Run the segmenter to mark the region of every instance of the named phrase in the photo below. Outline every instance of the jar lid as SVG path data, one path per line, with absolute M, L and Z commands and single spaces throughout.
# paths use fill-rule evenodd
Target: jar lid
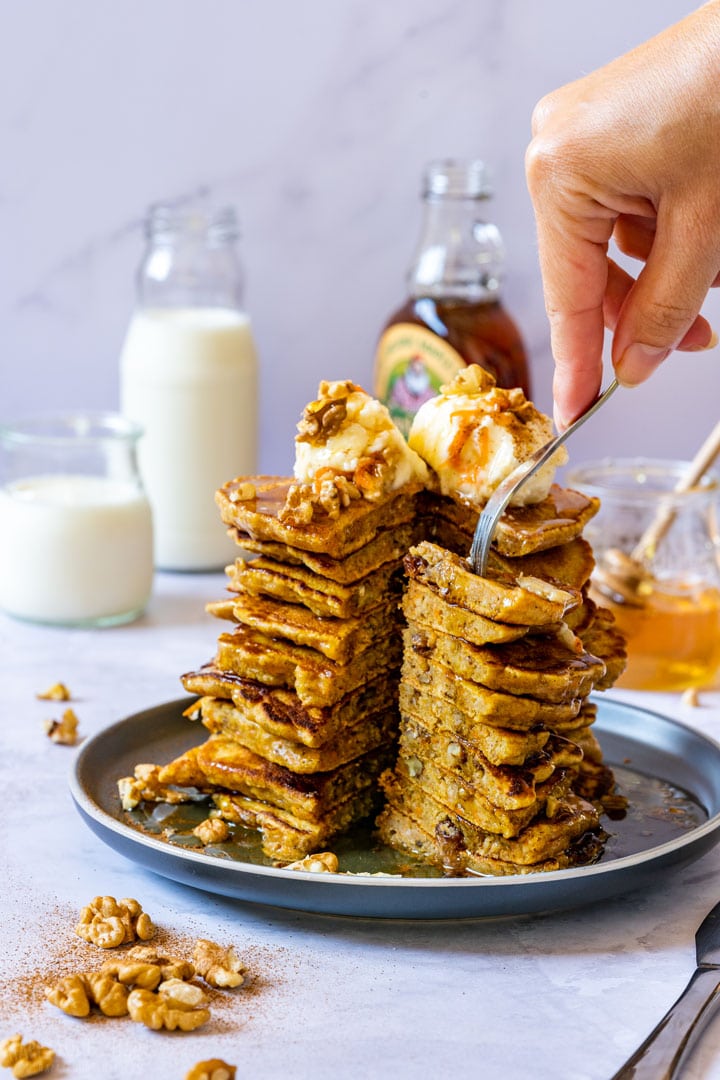
M 488 169 L 485 163 L 478 159 L 465 160 L 461 159 L 443 159 L 430 162 L 426 167 L 423 176 L 422 196 L 426 198 L 436 196 L 450 198 L 488 198 L 493 194 Z

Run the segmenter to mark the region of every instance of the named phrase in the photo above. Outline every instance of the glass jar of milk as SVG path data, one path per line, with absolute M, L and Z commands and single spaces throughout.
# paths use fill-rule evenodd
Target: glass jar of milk
M 0 427 L 0 608 L 15 617 L 43 623 L 76 626 L 114 625 L 131 621 L 141 614 L 150 596 L 153 577 L 151 510 L 138 473 L 136 447 L 141 431 L 134 423 L 115 413 L 75 412 L 32 416 Z
M 137 305 L 128 329 L 120 360 L 121 412 L 140 424 L 145 432 L 139 452 L 140 471 L 153 510 L 155 567 L 166 570 L 199 571 L 220 569 L 235 558 L 238 549 L 228 536 L 215 504 L 215 491 L 230 478 L 256 472 L 257 436 L 257 360 L 249 318 L 243 307 L 243 277 L 237 250 L 237 225 L 234 210 L 161 206 L 152 207 L 147 222 L 147 248 L 138 273 Z

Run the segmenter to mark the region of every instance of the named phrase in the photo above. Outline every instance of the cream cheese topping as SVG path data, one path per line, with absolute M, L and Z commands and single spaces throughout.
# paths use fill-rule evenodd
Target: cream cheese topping
M 414 418 L 408 440 L 410 447 L 422 457 L 436 474 L 441 493 L 480 508 L 509 474 L 553 436 L 552 421 L 529 402 L 520 388 L 506 390 L 496 386 L 493 376 L 478 365 L 472 365 L 458 373 L 452 382 L 441 387 L 439 395 L 423 404 Z M 547 496 L 557 467 L 567 460 L 566 449 L 560 448 L 550 461 L 522 486 L 510 505 L 525 505 L 540 502 Z

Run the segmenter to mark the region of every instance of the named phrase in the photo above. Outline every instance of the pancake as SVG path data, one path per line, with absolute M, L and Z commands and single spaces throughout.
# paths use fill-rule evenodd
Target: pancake
M 475 856 L 501 860 L 528 867 L 562 854 L 572 842 L 585 833 L 599 827 L 598 813 L 593 806 L 576 795 L 561 793 L 547 805 L 553 816 L 543 814 L 530 821 L 524 828 L 511 836 L 486 831 L 460 814 L 451 811 L 412 782 L 400 786 L 388 772 L 381 774 L 380 783 L 392 807 L 407 816 L 438 843 L 443 851 L 442 865 L 453 866 L 465 862 L 465 853 Z M 387 824 L 380 815 L 379 832 L 382 839 L 387 839 Z
M 427 832 L 414 820 L 392 804 L 388 804 L 378 820 L 380 838 L 393 847 L 423 858 L 450 873 L 499 877 L 543 873 L 584 865 L 597 861 L 603 850 L 602 838 L 591 831 L 583 831 L 582 808 L 575 811 L 578 836 L 553 855 L 532 863 L 514 862 L 510 859 L 502 859 L 468 850 L 462 843 L 455 840 L 455 826 L 449 818 L 445 829 L 453 838 L 449 841 L 444 838 L 441 826 L 437 826 L 438 835 Z M 566 828 L 561 835 L 563 844 L 574 829 Z
M 415 625 L 409 633 L 409 645 L 411 649 L 448 667 L 458 675 L 492 689 L 510 694 L 534 697 L 547 702 L 562 703 L 588 694 L 605 673 L 605 664 L 599 659 L 586 652 L 576 653 L 556 635 L 528 635 L 518 641 L 495 645 L 476 646 L 460 638 Z
M 277 542 L 298 549 L 327 554 L 336 559 L 341 559 L 361 548 L 376 536 L 380 530 L 411 522 L 416 514 L 416 495 L 420 484 L 387 494 L 372 502 L 364 499 L 355 499 L 335 518 L 324 516 L 303 525 L 281 521 L 280 516 L 293 480 L 288 477 L 259 476 L 238 478 L 227 482 L 216 493 L 215 497 L 223 523 L 241 533 L 255 540 Z M 241 498 L 246 491 L 252 492 L 252 498 Z
M 342 665 L 324 657 L 314 649 L 280 641 L 259 631 L 240 626 L 231 633 L 219 635 L 215 665 L 219 668 L 273 686 L 280 686 L 294 690 L 303 705 L 324 707 L 333 705 L 350 692 L 361 688 L 369 679 L 399 667 L 403 647 L 400 634 L 394 631 L 368 648 L 350 664 Z
M 442 598 L 432 589 L 419 582 L 410 580 L 406 588 L 402 602 L 402 608 L 408 623 L 433 628 L 455 636 L 463 638 L 477 645 L 513 641 L 525 635 L 529 629 L 527 626 L 503 624 L 484 617 L 458 604 L 448 602 Z
M 180 678 L 186 691 L 202 696 L 210 695 L 232 701 L 242 718 L 259 726 L 270 735 L 311 748 L 323 747 L 337 739 L 362 716 L 374 714 L 387 708 L 397 697 L 398 670 L 394 667 L 375 674 L 360 687 L 351 691 L 329 706 L 304 705 L 293 691 L 280 687 L 271 687 L 228 671 L 222 671 L 211 664 L 196 671 L 187 673 Z M 234 735 L 232 721 L 228 718 L 226 734 Z
M 516 577 L 521 573 L 532 575 L 555 584 L 559 587 L 580 590 L 588 584 L 595 565 L 595 561 L 591 545 L 581 536 L 567 542 L 542 551 L 518 557 L 503 556 L 495 551 L 495 558 L 498 564 L 503 566 L 510 576 Z
M 572 777 L 566 770 L 556 770 L 549 779 L 536 786 L 534 800 L 526 805 L 513 808 L 498 806 L 477 789 L 441 767 L 436 761 L 407 758 L 399 755 L 394 767 L 394 775 L 397 785 L 404 790 L 408 785 L 444 806 L 446 810 L 461 814 L 474 825 L 488 833 L 497 833 L 505 837 L 514 837 L 531 822 L 543 809 L 551 796 L 556 799 L 569 791 Z
M 487 759 L 475 743 L 454 732 L 436 728 L 428 730 L 419 718 L 404 713 L 400 752 L 407 760 L 415 759 L 421 763 L 434 762 L 446 772 L 450 773 L 461 785 L 467 782 L 494 805 L 507 809 L 515 809 L 534 804 L 536 800 L 536 786 L 549 779 L 556 768 L 577 768 L 582 758 L 582 752 L 575 744 L 556 736 L 546 744 L 545 748 L 528 755 L 521 766 L 496 766 Z
M 391 561 L 401 561 L 410 546 L 422 536 L 423 522 L 416 518 L 411 521 L 389 528 L 381 528 L 374 537 L 360 548 L 340 559 L 333 558 L 326 554 L 312 552 L 293 547 L 289 544 L 270 541 L 256 540 L 236 530 L 230 530 L 236 540 L 246 551 L 266 557 L 284 565 L 303 566 L 313 573 L 326 580 L 346 585 L 354 584 Z
M 316 615 L 301 605 L 291 604 L 261 596 L 242 595 L 234 600 L 233 617 L 245 627 L 261 632 L 275 639 L 282 639 L 295 645 L 312 649 L 338 664 L 346 664 L 393 631 L 397 623 L 397 604 L 395 600 L 386 601 L 360 616 L 346 619 L 324 618 Z
M 310 570 L 304 566 L 290 565 L 262 556 L 249 561 L 239 559 L 225 570 L 229 579 L 228 590 L 234 593 L 244 593 L 257 597 L 267 597 L 293 604 L 301 604 L 316 615 L 323 617 L 352 618 L 388 601 L 392 597 L 399 597 L 401 590 L 401 560 L 395 558 L 351 585 L 340 584 Z
M 371 784 L 373 780 L 389 762 L 389 747 L 376 748 L 357 759 L 328 772 L 301 775 L 265 759 L 225 736 L 212 734 L 204 743 L 193 748 L 161 768 L 158 777 L 161 784 L 193 787 L 204 790 L 222 789 L 266 802 L 274 807 L 287 810 L 300 819 L 314 821 L 326 815 L 330 808 Z
M 338 835 L 357 822 L 367 817 L 377 805 L 378 797 L 376 787 L 368 787 L 337 804 L 321 820 L 309 821 L 296 817 L 289 812 L 269 805 L 263 801 L 233 793 L 217 793 L 212 797 L 219 817 L 229 822 L 257 830 L 262 834 L 262 850 L 266 856 L 279 862 L 290 862 L 324 849 Z
M 623 635 L 615 626 L 615 617 L 609 609 L 602 607 L 597 607 L 594 618 L 587 629 L 580 629 L 578 633 L 586 649 L 601 659 L 605 665 L 606 670 L 604 675 L 596 684 L 596 689 L 601 690 L 610 689 L 624 671 L 627 665 L 626 641 Z
M 319 748 L 311 748 L 292 740 L 279 737 L 252 720 L 231 702 L 211 697 L 203 697 L 192 709 L 193 713 L 199 710 L 203 724 L 212 734 L 221 734 L 238 742 L 254 753 L 273 763 L 302 774 L 333 770 L 378 746 L 390 742 L 396 733 L 398 720 L 397 711 L 393 706 L 375 713 L 358 716 L 350 726 L 344 726 L 340 735 Z
M 411 582 L 421 583 L 449 604 L 456 605 L 502 626 L 509 624 L 540 626 L 544 627 L 561 621 L 568 610 L 580 604 L 581 596 L 578 590 L 561 589 L 532 574 L 521 569 L 521 560 L 514 561 L 513 568 L 516 572 L 511 574 L 508 560 L 503 560 L 491 553 L 486 576 L 474 574 L 467 560 L 425 540 L 411 549 L 403 562 Z

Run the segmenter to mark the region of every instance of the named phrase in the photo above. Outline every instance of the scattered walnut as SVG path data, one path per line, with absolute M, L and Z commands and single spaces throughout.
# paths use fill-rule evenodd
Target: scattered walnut
M 24 1043 L 21 1035 L 16 1034 L 0 1042 L 0 1066 L 12 1069 L 13 1076 L 17 1079 L 35 1076 L 49 1069 L 53 1064 L 55 1057 L 54 1051 L 33 1040 Z
M 101 1012 L 108 1017 L 119 1017 L 127 1014 L 127 1006 L 128 988 L 120 983 L 113 975 L 107 972 L 93 972 L 65 976 L 52 987 L 46 989 L 46 997 L 49 1002 L 59 1008 L 68 1015 L 80 1018 L 89 1016 L 92 1004 L 97 1005 Z
M 221 843 L 227 840 L 230 836 L 230 830 L 227 824 L 223 819 L 216 817 L 208 817 L 193 829 L 193 835 L 197 836 L 204 845 L 215 843 Z
M 131 991 L 128 997 L 128 1012 L 133 1021 L 142 1023 L 153 1030 L 173 1030 L 192 1031 L 208 1021 L 211 1015 L 207 1008 L 197 1008 L 191 1005 L 181 1004 L 179 998 L 166 999 L 159 993 L 137 987 Z
M 211 1059 L 196 1063 L 186 1075 L 185 1080 L 235 1080 L 236 1074 L 236 1066 L 228 1064 L 220 1059 Z
M 64 711 L 60 720 L 49 720 L 45 721 L 44 726 L 45 731 L 48 736 L 53 742 L 64 745 L 76 745 L 78 736 L 78 718 L 72 709 L 69 708 Z
M 236 486 L 228 488 L 228 496 L 231 502 L 249 501 L 256 498 L 256 488 L 251 482 L 237 482 Z
M 172 978 L 162 982 L 158 988 L 158 995 L 172 1008 L 187 1010 L 196 1009 L 204 1005 L 207 1000 L 205 993 L 199 986 L 191 982 L 176 978 Z
M 102 948 L 114 948 L 122 944 L 133 942 L 137 939 L 148 940 L 154 936 L 155 926 L 136 899 L 126 898 L 119 901 L 109 896 L 98 896 L 81 911 L 79 921 L 75 929 L 79 937 Z
M 323 853 L 311 854 L 301 859 L 285 865 L 283 868 L 296 871 L 305 871 L 315 873 L 335 873 L 338 871 L 339 863 L 336 855 L 331 852 L 321 852 Z
M 686 690 L 682 695 L 681 700 L 681 705 L 689 707 L 699 707 L 700 704 L 699 691 L 697 687 L 693 687 Z
M 36 697 L 40 700 L 67 701 L 71 700 L 71 695 L 69 690 L 63 682 L 57 682 L 43 692 L 37 693 Z
M 154 989 L 161 981 L 175 978 L 182 979 L 192 978 L 195 973 L 194 964 L 179 958 L 166 956 L 158 951 L 152 946 L 144 945 L 136 945 L 119 956 L 107 958 L 102 965 L 102 970 L 116 975 L 119 980 L 127 985 L 132 985 L 144 988 Z M 154 986 L 149 986 L 156 974 L 148 969 L 157 969 L 159 976 Z
M 118 791 L 123 809 L 127 811 L 135 809 L 142 801 L 157 802 L 166 802 L 172 804 L 176 804 L 188 801 L 188 795 L 160 782 L 159 774 L 162 767 L 154 764 L 143 763 L 136 765 L 133 777 L 123 777 L 117 781 Z
M 215 988 L 234 988 L 242 985 L 244 981 L 245 970 L 232 945 L 226 948 L 210 940 L 201 938 L 196 941 L 193 956 L 193 960 L 196 971 L 209 985 Z

